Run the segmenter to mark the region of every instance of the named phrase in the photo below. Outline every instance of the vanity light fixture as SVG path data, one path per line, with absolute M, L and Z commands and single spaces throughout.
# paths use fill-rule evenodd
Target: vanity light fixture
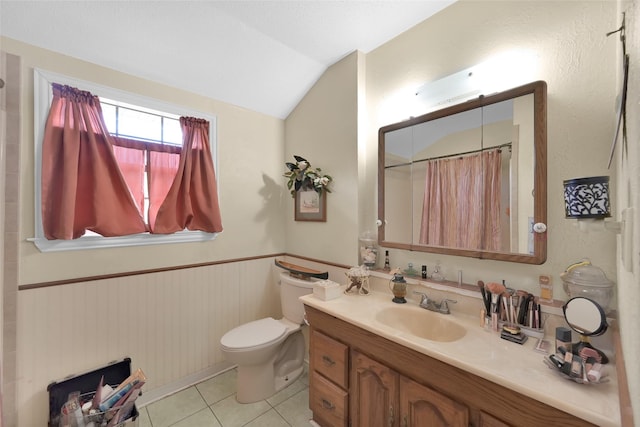
M 431 82 L 426 83 L 417 89 L 415 95 L 422 109 L 427 108 L 421 114 L 451 105 L 464 102 L 482 95 L 488 95 L 521 85 L 527 82 L 535 80 L 537 68 L 537 58 L 535 54 L 527 50 L 520 49 L 511 51 L 506 51 L 490 57 L 483 62 Z

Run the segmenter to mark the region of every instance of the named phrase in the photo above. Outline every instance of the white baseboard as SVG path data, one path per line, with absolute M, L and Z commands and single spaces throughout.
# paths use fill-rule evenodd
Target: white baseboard
M 142 407 L 168 396 L 190 387 L 196 384 L 234 368 L 236 366 L 227 362 L 223 362 L 212 367 L 183 378 L 179 380 L 154 389 L 149 391 L 143 391 L 143 394 L 136 400 L 136 404 L 138 407 Z
M 237 366 L 226 361 L 209 368 L 176 381 L 154 389 L 149 391 L 144 390 L 142 395 L 136 400 L 137 407 L 142 407 L 183 390 L 192 386 L 236 367 Z M 308 358 L 305 358 L 304 362 L 308 372 Z

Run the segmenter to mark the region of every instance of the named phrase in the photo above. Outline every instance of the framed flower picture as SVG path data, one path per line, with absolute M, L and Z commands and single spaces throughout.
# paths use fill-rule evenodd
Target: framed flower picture
M 295 201 L 294 205 L 295 213 L 295 221 L 309 221 L 326 222 L 326 194 L 318 192 L 313 189 L 303 188 L 295 192 Z

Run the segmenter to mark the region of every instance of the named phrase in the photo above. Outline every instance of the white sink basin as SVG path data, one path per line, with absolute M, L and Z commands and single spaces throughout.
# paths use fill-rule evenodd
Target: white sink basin
M 465 336 L 466 330 L 464 327 L 448 319 L 446 315 L 429 311 L 425 309 L 414 306 L 398 306 L 384 308 L 377 313 L 375 319 L 379 322 L 385 325 L 417 337 L 440 342 L 450 342 L 458 340 Z

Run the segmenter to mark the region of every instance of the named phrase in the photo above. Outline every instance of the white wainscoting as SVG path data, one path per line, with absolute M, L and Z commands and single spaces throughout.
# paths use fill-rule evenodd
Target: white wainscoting
M 278 275 L 281 270 L 274 266 L 274 257 L 215 265 L 34 289 L 21 290 L 18 294 L 18 409 L 19 427 L 45 426 L 48 418 L 48 400 L 47 385 L 53 381 L 101 366 L 111 361 L 127 357 L 132 358 L 132 369 L 141 368 L 149 379 L 144 389 L 154 396 L 171 389 L 173 384 L 183 384 L 185 378 L 194 380 L 214 374 L 213 370 L 226 367 L 219 345 L 220 338 L 227 331 L 240 324 L 267 316 L 280 318 Z

